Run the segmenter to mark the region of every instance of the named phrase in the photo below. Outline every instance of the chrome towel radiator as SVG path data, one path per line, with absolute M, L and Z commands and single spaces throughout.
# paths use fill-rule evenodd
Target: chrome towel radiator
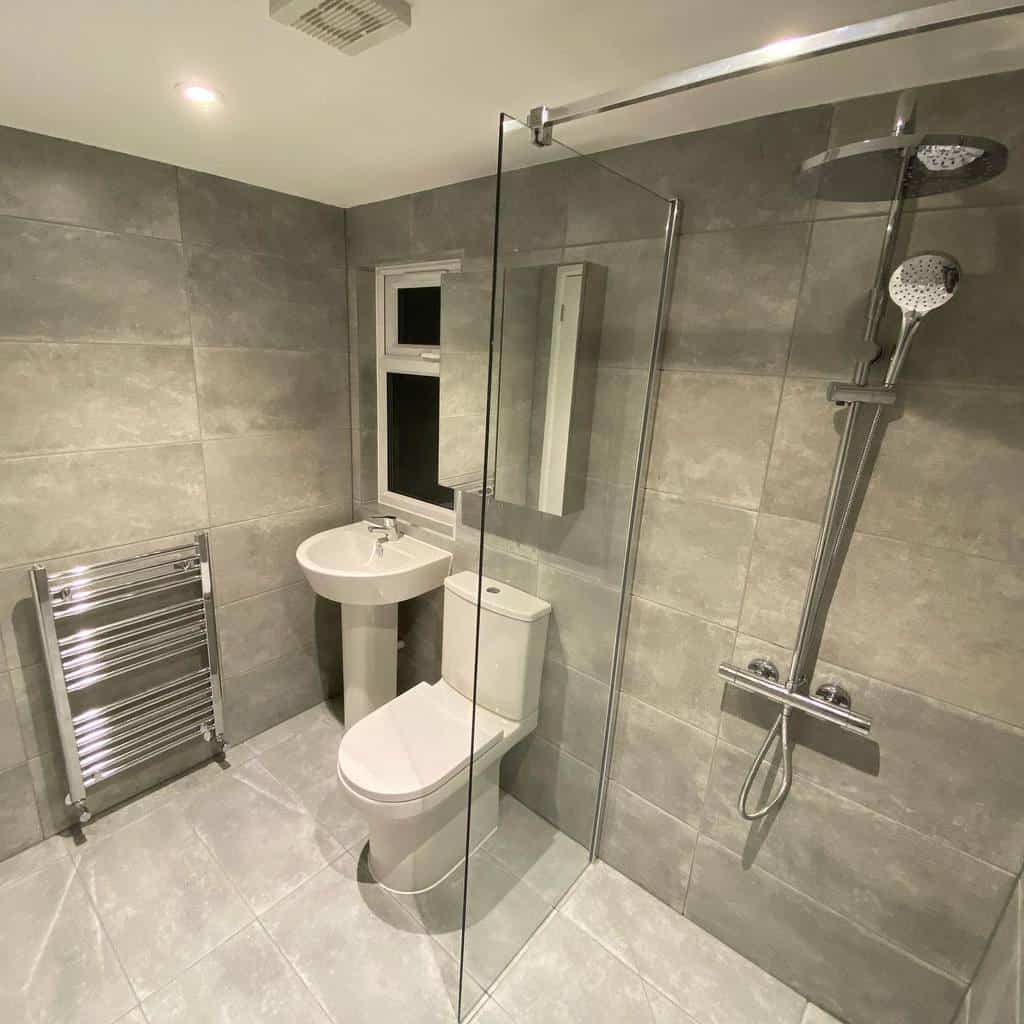
M 69 787 L 66 801 L 84 824 L 90 818 L 86 792 L 93 786 L 201 738 L 224 748 L 223 708 L 207 533 L 201 532 L 190 543 L 117 560 L 50 573 L 43 565 L 34 566 L 30 573 Z

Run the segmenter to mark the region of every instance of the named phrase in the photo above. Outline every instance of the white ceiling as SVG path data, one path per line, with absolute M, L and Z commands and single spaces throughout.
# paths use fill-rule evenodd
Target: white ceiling
M 555 105 L 778 40 L 919 6 L 914 0 L 618 0 L 414 0 L 412 31 L 351 58 L 269 19 L 265 0 L 3 0 L 0 16 L 0 122 L 181 165 L 348 207 L 492 172 L 497 112 L 524 115 L 535 104 Z M 566 126 L 559 138 L 585 151 L 890 88 L 1024 66 L 1024 15 L 824 58 Z M 186 106 L 172 87 L 181 80 L 201 80 L 224 95 L 223 108 L 208 113 Z

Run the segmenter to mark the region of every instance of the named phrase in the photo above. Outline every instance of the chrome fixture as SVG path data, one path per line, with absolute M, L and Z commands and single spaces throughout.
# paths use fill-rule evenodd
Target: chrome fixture
M 814 695 L 827 703 L 843 709 L 852 710 L 852 698 L 848 691 L 838 683 L 830 682 L 817 688 Z
M 77 811 L 81 824 L 91 819 L 85 794 L 90 787 L 200 738 L 224 748 L 223 708 L 207 533 L 198 533 L 192 543 L 125 558 L 51 573 L 41 565 L 33 566 L 30 574 L 69 787 L 66 803 Z M 181 656 L 191 656 L 190 664 L 202 663 L 173 679 L 152 682 L 160 667 Z M 72 710 L 76 695 L 95 688 L 105 697 L 102 705 Z M 138 601 L 144 610 L 113 620 L 95 613 Z M 125 677 L 146 669 L 145 687 L 126 692 Z M 64 624 L 78 619 L 79 628 L 69 633 Z
M 850 382 L 831 382 L 826 389 L 827 399 L 848 409 L 836 457 L 801 615 L 788 680 L 784 686 L 761 676 L 752 662 L 747 672 L 723 663 L 718 672 L 728 683 L 776 702 L 782 707 L 751 766 L 738 798 L 738 811 L 747 821 L 763 817 L 782 802 L 792 785 L 792 753 L 789 740 L 789 719 L 794 709 L 861 735 L 870 732 L 871 720 L 853 712 L 850 694 L 833 682 L 819 687 L 814 697 L 806 696 L 813 674 L 814 640 L 828 610 L 825 596 L 828 581 L 836 578 L 853 526 L 887 407 L 895 403 L 895 388 L 913 338 L 925 316 L 950 300 L 959 286 L 961 271 L 956 259 L 942 252 L 926 252 L 909 257 L 889 274 L 906 197 L 952 191 L 988 180 L 1006 168 L 1006 150 L 1000 143 L 979 137 L 915 132 L 916 103 L 913 91 L 900 96 L 890 136 L 827 151 L 803 163 L 799 179 L 803 192 L 825 198 L 861 201 L 877 201 L 881 188 L 894 188 L 866 316 L 863 358 L 856 363 Z M 887 300 L 887 295 L 902 312 L 902 325 L 881 384 L 869 384 L 870 369 L 883 355 L 877 336 Z M 777 739 L 781 747 L 782 779 L 773 797 L 751 812 L 746 805 L 755 778 Z M 874 407 L 872 419 L 862 443 L 856 444 L 858 418 L 864 406 Z
M 557 107 L 537 106 L 531 110 L 527 122 L 537 145 L 550 145 L 552 128 L 578 119 L 745 76 L 778 66 L 876 43 L 1024 12 L 1024 3 L 992 2 L 988 0 L 952 0 L 809 35 L 772 43 L 754 50 L 668 74 L 634 87 L 610 91 Z M 933 157 L 925 150 L 920 160 L 924 164 Z
M 391 541 L 397 541 L 401 535 L 397 517 L 393 515 L 376 515 L 369 516 L 367 530 L 371 533 L 376 535 L 378 545 Z

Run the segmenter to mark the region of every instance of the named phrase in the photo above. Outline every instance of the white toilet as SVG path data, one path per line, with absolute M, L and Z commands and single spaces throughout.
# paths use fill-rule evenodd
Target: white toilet
M 338 776 L 349 798 L 369 824 L 369 867 L 375 879 L 388 890 L 413 894 L 433 887 L 458 867 L 465 855 L 467 797 L 473 700 L 478 575 L 465 571 L 445 579 L 442 676 L 434 685 L 422 682 L 360 720 L 343 736 L 338 752 Z M 550 607 L 547 602 L 483 576 L 475 732 L 473 736 L 473 796 L 471 848 L 477 847 L 498 825 L 498 776 L 501 757 L 537 725 L 540 685 Z

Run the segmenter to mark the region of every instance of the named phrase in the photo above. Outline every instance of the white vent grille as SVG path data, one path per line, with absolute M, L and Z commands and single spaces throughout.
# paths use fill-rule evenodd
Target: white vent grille
M 273 19 L 297 29 L 348 54 L 358 53 L 408 29 L 411 24 L 411 8 L 402 0 L 270 0 L 270 14 Z

